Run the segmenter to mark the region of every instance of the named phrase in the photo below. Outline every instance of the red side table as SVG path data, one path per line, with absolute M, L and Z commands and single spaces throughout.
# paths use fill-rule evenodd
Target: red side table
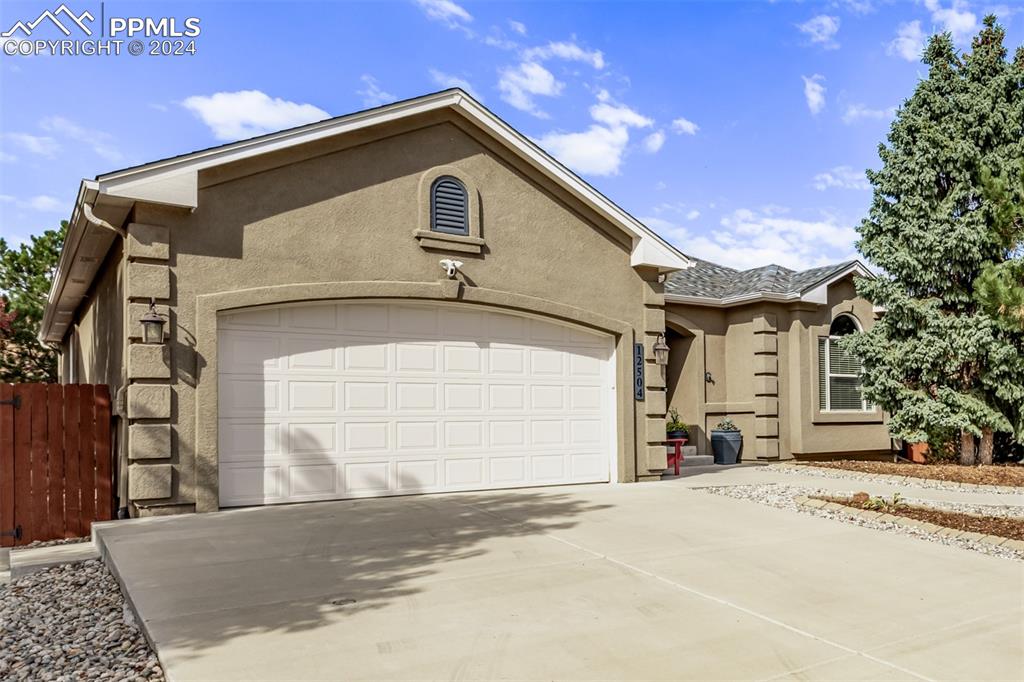
M 664 441 L 666 444 L 674 446 L 674 453 L 668 456 L 668 466 L 674 466 L 674 474 L 678 476 L 680 473 L 680 464 L 683 460 L 682 450 L 682 446 L 686 444 L 688 440 L 687 438 L 680 438 L 678 439 L 669 439 Z

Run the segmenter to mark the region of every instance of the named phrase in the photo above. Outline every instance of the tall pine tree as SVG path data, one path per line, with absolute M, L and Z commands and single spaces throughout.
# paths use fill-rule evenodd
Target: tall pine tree
M 1003 182 L 1017 171 L 1022 154 L 1022 79 L 1024 51 L 1019 50 L 1013 62 L 1007 62 L 1003 30 L 990 15 L 968 54 L 958 55 L 948 33 L 932 37 L 923 58 L 930 71 L 897 113 L 886 144 L 880 145 L 881 170 L 867 172 L 875 192 L 869 214 L 859 227 L 861 252 L 884 272 L 878 278 L 859 282 L 859 293 L 886 311 L 870 331 L 850 337 L 847 347 L 863 360 L 865 394 L 891 414 L 890 429 L 895 436 L 911 442 L 927 441 L 938 451 L 958 443 L 962 463 L 992 462 L 993 432 L 1011 432 L 1018 441 L 1024 436 L 1024 333 L 1000 324 L 979 304 L 974 285 L 985 269 L 1005 262 L 1010 256 L 998 205 L 986 197 L 986 182 Z

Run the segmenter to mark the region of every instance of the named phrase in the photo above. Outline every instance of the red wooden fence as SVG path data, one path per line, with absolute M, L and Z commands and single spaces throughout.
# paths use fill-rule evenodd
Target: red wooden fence
M 0 546 L 24 545 L 33 541 L 85 536 L 90 532 L 92 520 L 111 520 L 113 511 L 111 425 L 111 407 L 109 389 L 104 385 L 72 384 L 0 384 L 0 538 Z

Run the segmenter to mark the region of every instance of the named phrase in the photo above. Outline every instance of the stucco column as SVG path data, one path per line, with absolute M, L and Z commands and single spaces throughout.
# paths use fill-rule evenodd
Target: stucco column
M 656 364 L 653 348 L 659 336 L 665 334 L 665 309 L 664 284 L 657 281 L 646 281 L 644 285 L 644 324 L 642 340 L 645 351 L 645 399 L 638 410 L 640 422 L 638 432 L 643 444 L 638 456 L 637 480 L 659 480 L 667 465 L 666 451 L 664 443 L 667 403 L 665 368 Z
M 754 378 L 754 395 L 755 433 L 754 454 L 758 460 L 776 460 L 780 458 L 779 435 L 779 421 L 778 340 L 776 315 L 767 313 L 753 319 Z
M 128 380 L 126 413 L 128 420 L 128 495 L 135 514 L 147 503 L 171 499 L 173 492 L 172 460 L 174 452 L 171 422 L 174 396 L 171 384 L 170 333 L 172 291 L 169 261 L 169 230 L 164 226 L 130 223 L 127 235 L 127 273 L 128 321 L 127 374 Z M 164 344 L 145 344 L 141 342 L 143 331 L 139 321 L 148 310 L 151 298 L 157 301 L 157 311 L 167 319 Z

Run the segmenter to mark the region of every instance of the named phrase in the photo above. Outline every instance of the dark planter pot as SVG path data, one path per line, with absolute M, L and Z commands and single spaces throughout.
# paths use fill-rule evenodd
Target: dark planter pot
M 688 438 L 688 431 L 668 431 L 666 435 L 666 440 L 683 439 Z
M 722 465 L 735 464 L 739 462 L 740 452 L 742 445 L 742 435 L 740 431 L 727 431 L 711 430 L 711 441 L 714 459 L 714 463 Z

